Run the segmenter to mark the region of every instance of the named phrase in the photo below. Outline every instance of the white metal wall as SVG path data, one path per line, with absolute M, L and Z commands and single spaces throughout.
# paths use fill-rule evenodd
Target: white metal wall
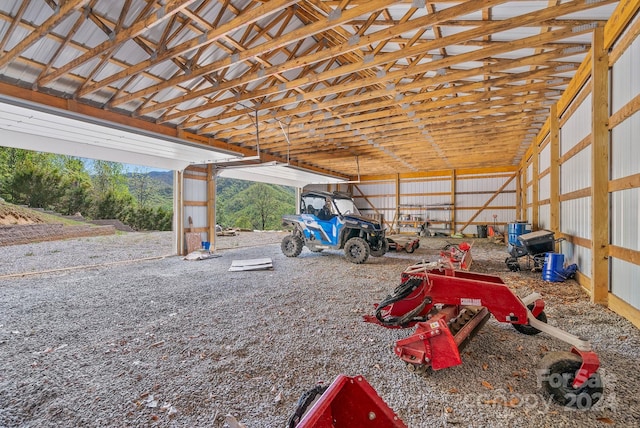
M 509 178 L 510 174 L 498 177 L 489 175 L 485 176 L 474 176 L 470 178 L 459 177 L 456 182 L 456 223 L 466 223 L 494 194 Z M 515 221 L 516 187 L 516 180 L 514 179 L 509 184 L 473 221 L 473 223 L 490 225 L 494 223 L 493 215 L 497 216 L 495 220 L 498 223 L 509 223 Z M 477 233 L 477 225 L 469 225 L 461 233 L 470 234 Z
M 451 175 L 405 179 L 399 181 L 399 196 L 396 200 L 396 180 L 367 181 L 355 184 L 353 191 L 358 208 L 366 214 L 374 214 L 374 208 L 384 214 L 385 220 L 390 227 L 396 215 L 396 204 L 399 200 L 399 215 L 412 215 L 435 221 L 450 221 L 454 214 L 457 228 L 467 222 L 504 184 L 512 173 L 495 173 L 491 174 L 457 175 L 455 185 L 455 213 L 450 211 L 452 187 Z M 463 230 L 464 234 L 476 234 L 478 224 L 494 225 L 494 214 L 496 223 L 509 223 L 515 220 L 516 183 L 513 179 L 510 184 L 483 210 L 473 219 L 472 223 Z M 445 227 L 441 223 L 437 227 Z M 361 197 L 361 192 L 367 198 Z
M 560 231 L 568 235 L 589 240 L 591 239 L 591 196 L 573 197 L 567 200 L 562 200 L 562 196 L 591 187 L 591 146 L 589 145 L 565 160 L 560 167 Z M 561 156 L 565 156 L 585 139 L 590 134 L 592 126 L 591 105 L 593 97 L 589 93 L 568 117 L 562 117 L 560 132 L 560 148 Z M 566 263 L 576 263 L 580 271 L 587 276 L 591 277 L 591 252 L 589 248 L 566 241 L 562 243 L 562 251 L 565 255 Z M 569 111 L 573 110 L 574 105 L 569 105 Z M 585 88 L 589 87 L 588 83 Z
M 547 134 L 542 143 L 538 156 L 538 202 L 542 201 L 546 201 L 546 203 L 538 205 L 538 228 L 550 230 L 551 229 L 550 208 L 550 202 L 549 200 L 551 195 L 550 178 L 551 154 L 550 143 L 550 136 Z
M 611 244 L 624 249 L 640 251 L 640 188 L 636 187 L 628 189 L 611 192 Z M 610 155 L 612 180 L 623 179 L 640 173 L 640 112 L 637 112 L 616 125 L 611 132 L 611 148 Z M 611 70 L 611 111 L 613 115 L 627 105 L 640 93 L 640 37 L 637 37 L 614 64 Z M 610 292 L 640 310 L 640 286 L 638 282 L 640 275 L 640 266 L 612 256 L 610 266 Z
M 207 199 L 207 187 L 206 174 L 201 172 L 188 170 L 185 174 L 183 181 L 183 200 L 185 201 L 183 223 L 184 228 L 202 228 L 208 226 L 207 213 L 207 205 L 202 206 L 188 205 L 191 203 L 206 203 Z M 207 234 L 201 233 L 202 240 L 206 240 Z M 204 178 L 198 179 L 189 178 L 189 176 L 196 176 Z M 192 225 L 189 224 L 189 217 L 191 217 Z
M 382 181 L 380 182 L 372 182 L 360 183 L 356 185 L 359 190 L 354 190 L 355 202 L 357 207 L 365 214 L 371 215 L 375 213 L 374 207 L 382 214 L 385 222 L 390 226 L 396 214 L 396 201 L 395 197 L 396 189 L 395 182 Z M 364 198 L 358 198 L 361 191 L 371 203 L 370 205 Z

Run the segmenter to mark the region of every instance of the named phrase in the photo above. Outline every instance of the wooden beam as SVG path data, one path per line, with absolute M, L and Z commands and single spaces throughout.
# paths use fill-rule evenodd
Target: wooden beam
M 609 195 L 608 191 L 609 169 L 609 133 L 608 124 L 609 114 L 608 55 L 604 43 L 604 29 L 600 27 L 595 30 L 593 35 L 592 80 L 593 84 L 592 103 L 592 163 L 591 167 L 592 175 L 591 213 L 592 261 L 592 289 L 591 300 L 595 303 L 606 304 L 609 290 L 609 264 L 608 260 L 609 252 Z
M 335 46 L 331 46 L 317 52 L 294 58 L 281 64 L 271 66 L 253 73 L 248 73 L 237 79 L 217 86 L 216 91 L 227 90 L 243 84 L 317 63 L 378 43 L 392 37 L 392 33 L 385 29 L 366 36 L 361 36 L 357 42 L 349 41 Z M 326 31 L 351 20 L 352 16 L 359 16 L 376 11 L 389 5 L 391 2 L 369 2 L 354 8 L 346 9 L 337 20 L 326 18 L 305 26 L 304 28 L 272 41 L 238 52 L 238 60 L 244 60 L 249 59 L 274 49 L 282 45 L 282 39 L 286 38 L 286 43 L 293 43 L 299 40 L 311 37 L 320 32 Z M 151 95 L 162 90 L 206 74 L 212 73 L 232 65 L 231 59 L 227 57 L 211 64 L 198 68 L 188 75 L 177 76 L 166 81 L 124 96 L 113 101 L 114 106 L 142 97 Z M 452 13 L 461 13 L 457 10 L 450 11 L 453 7 L 432 16 L 428 16 L 401 24 L 393 31 L 413 31 L 419 27 L 431 25 L 440 19 L 444 19 Z M 173 103 L 157 106 L 162 108 L 174 105 Z M 201 95 L 208 95 L 203 89 Z M 193 96 L 200 96 L 197 92 Z M 465 6 L 466 11 L 470 6 Z
M 538 203 L 539 193 L 539 145 L 534 143 L 534 149 L 532 159 L 532 202 L 531 200 L 532 208 L 532 216 L 531 221 L 533 230 L 537 230 L 539 227 L 539 207 Z
M 133 64 L 123 71 L 115 73 L 95 84 L 88 86 L 79 95 L 84 96 L 97 90 L 123 79 L 139 73 L 157 64 L 169 59 L 210 44 L 228 34 L 280 11 L 297 2 L 294 0 L 273 0 L 247 11 L 199 37 L 194 38 L 161 52 L 155 57 Z
M 556 233 L 560 233 L 560 150 L 558 112 L 557 103 L 551 106 L 549 119 L 550 155 L 550 229 Z
M 23 39 L 11 49 L 11 51 L 3 53 L 0 57 L 0 69 L 2 68 L 17 57 L 55 27 L 78 9 L 84 7 L 89 0 L 68 0 L 61 5 L 58 10 L 54 10 L 53 15 L 43 22 L 38 28 Z
M 187 143 L 194 143 L 200 145 L 204 148 L 214 148 L 251 157 L 256 154 L 255 150 L 247 148 L 199 135 L 169 126 L 152 123 L 145 120 L 129 117 L 120 113 L 101 109 L 74 101 L 60 98 L 40 92 L 31 91 L 26 89 L 0 82 L 0 93 L 15 98 L 87 116 L 100 121 L 105 121 L 159 134 L 165 136 L 183 140 Z M 297 161 L 288 161 L 291 165 L 322 174 L 335 176 L 350 180 L 351 177 L 338 172 Z M 261 154 L 261 162 L 278 162 L 287 163 L 288 159 L 268 154 Z
M 207 167 L 207 222 L 207 235 L 212 249 L 215 250 L 216 236 L 216 174 L 215 176 L 213 165 L 209 164 Z
M 164 22 L 196 1 L 197 0 L 172 0 L 165 5 L 160 7 L 156 12 L 137 22 L 125 30 L 115 32 L 113 38 L 106 41 L 89 50 L 80 56 L 68 62 L 49 74 L 41 78 L 39 84 L 44 86 L 68 73 L 68 72 L 97 57 L 116 48 L 130 39 L 136 37 L 154 27 Z
M 631 305 L 613 294 L 609 292 L 608 299 L 608 305 L 609 309 L 610 309 L 628 320 L 638 328 L 640 329 L 640 310 Z

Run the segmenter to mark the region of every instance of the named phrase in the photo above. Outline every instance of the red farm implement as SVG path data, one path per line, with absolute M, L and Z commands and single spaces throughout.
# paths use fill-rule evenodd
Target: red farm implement
M 440 263 L 422 264 L 408 267 L 402 274 L 400 285 L 376 307 L 375 316 L 364 316 L 365 321 L 389 328 L 416 328 L 412 335 L 397 342 L 394 347 L 394 353 L 407 364 L 408 370 L 424 373 L 428 370 L 438 370 L 462 364 L 460 352 L 492 315 L 497 321 L 510 324 L 521 333 L 531 335 L 543 332 L 572 345 L 570 352 L 551 352 L 542 360 L 542 383 L 556 401 L 569 406 L 578 404 L 584 408 L 589 407 L 601 398 L 603 387 L 598 371 L 600 363 L 589 342 L 546 323 L 545 305 L 539 294 L 535 293 L 521 299 L 512 292 L 499 277 L 495 276 L 443 268 Z

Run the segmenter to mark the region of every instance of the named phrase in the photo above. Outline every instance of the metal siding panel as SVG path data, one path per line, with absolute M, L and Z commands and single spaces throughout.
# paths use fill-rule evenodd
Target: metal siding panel
M 616 112 L 640 93 L 640 77 L 638 74 L 637 65 L 640 64 L 640 38 L 636 38 L 630 46 L 624 52 L 613 66 L 611 73 L 612 111 Z
M 547 144 L 542 150 L 539 154 L 539 171 L 541 172 L 545 170 L 550 167 L 550 144 Z
M 539 180 L 538 191 L 539 189 L 538 195 L 538 199 L 541 200 L 549 199 L 550 197 L 550 175 L 548 174 L 544 176 Z
M 561 194 L 566 194 L 575 191 L 590 187 L 591 185 L 591 156 L 592 150 L 590 146 L 582 150 L 574 156 L 561 165 L 560 184 L 560 190 Z
M 578 143 L 590 134 L 591 130 L 591 103 L 592 95 L 590 94 L 586 96 L 586 97 L 568 120 L 564 124 L 560 130 L 560 141 L 561 155 L 565 154 Z
M 561 251 L 565 256 L 565 264 L 576 264 L 581 272 L 587 276 L 591 277 L 591 250 L 565 241 L 561 245 Z
M 538 227 L 541 229 L 550 229 L 551 226 L 550 221 L 550 205 L 546 204 L 548 205 L 540 205 L 538 208 Z
M 612 193 L 611 224 L 611 243 L 614 245 L 638 251 L 640 251 L 640 188 L 634 188 Z
M 620 259 L 612 258 L 611 261 L 611 292 L 615 295 L 631 305 L 637 309 L 640 309 L 640 295 L 637 278 L 640 278 L 640 266 L 632 264 Z
M 585 197 L 561 202 L 561 224 L 560 228 L 563 233 L 587 239 L 591 239 L 591 218 L 590 213 L 591 197 Z
M 640 110 L 622 122 L 612 130 L 611 139 L 611 173 L 612 179 L 616 179 L 639 173 L 640 173 L 640 145 L 633 136 L 640 135 Z

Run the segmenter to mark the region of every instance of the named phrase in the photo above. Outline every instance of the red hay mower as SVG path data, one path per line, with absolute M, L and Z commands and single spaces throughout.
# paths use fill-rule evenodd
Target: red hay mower
M 571 345 L 570 352 L 551 352 L 544 357 L 541 364 L 542 384 L 557 403 L 571 407 L 589 408 L 601 398 L 603 389 L 601 378 L 597 372 L 600 362 L 589 342 L 546 323 L 545 305 L 539 294 L 535 293 L 521 299 L 512 292 L 499 277 L 444 268 L 441 263 L 422 263 L 408 267 L 402 274 L 400 285 L 376 307 L 375 316 L 365 315 L 363 320 L 389 328 L 417 328 L 412 335 L 397 342 L 394 347 L 394 353 L 407 364 L 409 370 L 419 373 L 443 369 L 461 364 L 460 352 L 492 315 L 500 322 L 510 324 L 521 333 L 532 335 L 544 332 Z

